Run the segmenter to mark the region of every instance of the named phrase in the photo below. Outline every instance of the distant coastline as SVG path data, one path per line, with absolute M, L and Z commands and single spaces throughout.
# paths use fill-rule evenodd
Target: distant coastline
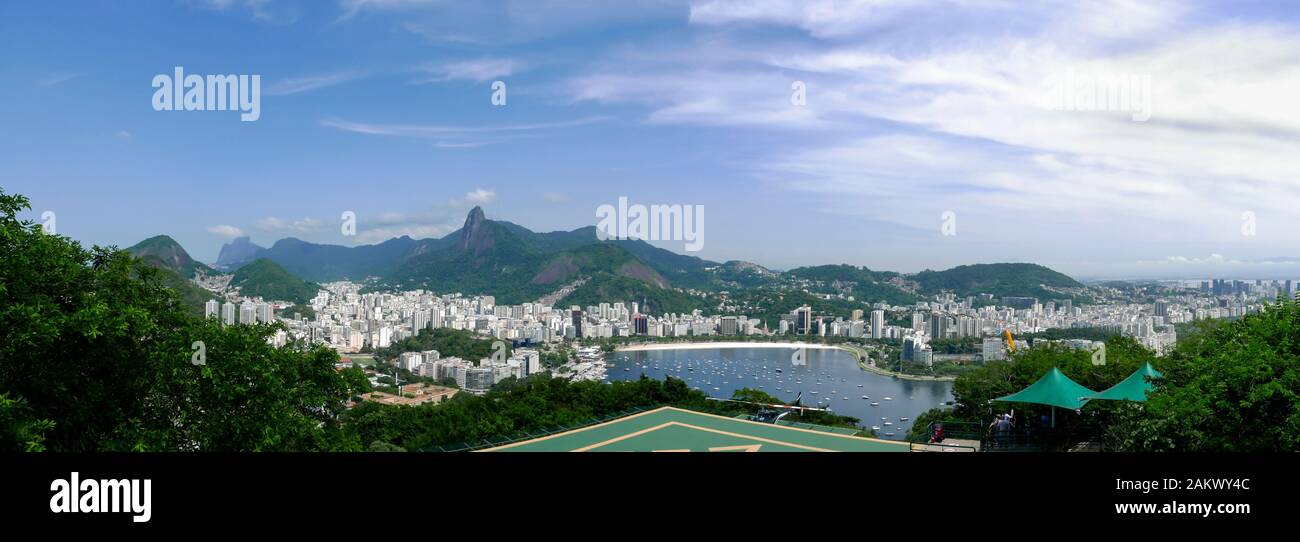
M 649 351 L 691 349 L 734 348 L 774 348 L 797 349 L 801 348 L 820 349 L 833 349 L 838 347 L 831 345 L 808 343 L 782 342 L 728 342 L 717 341 L 713 342 L 654 343 L 638 344 L 617 347 L 615 351 Z

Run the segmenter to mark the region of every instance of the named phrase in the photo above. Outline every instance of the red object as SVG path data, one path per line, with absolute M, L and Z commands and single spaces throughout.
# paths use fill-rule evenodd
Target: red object
M 936 423 L 932 430 L 932 434 L 931 443 L 941 443 L 944 439 L 944 431 L 943 427 L 941 423 Z

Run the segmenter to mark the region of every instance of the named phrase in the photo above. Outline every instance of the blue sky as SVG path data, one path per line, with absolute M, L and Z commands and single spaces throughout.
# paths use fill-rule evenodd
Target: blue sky
M 240 233 L 265 246 L 286 236 L 337 244 L 374 243 L 393 236 L 438 237 L 458 228 L 470 206 L 542 232 L 594 224 L 596 207 L 627 197 L 632 203 L 704 205 L 707 259 L 744 259 L 777 268 L 837 262 L 908 272 L 978 262 L 1032 261 L 1081 277 L 1296 277 L 1300 232 L 1300 41 L 1297 10 L 1285 3 L 1105 2 L 1008 2 L 989 0 L 622 1 L 262 0 L 100 1 L 5 2 L 0 15 L 0 187 L 32 198 L 34 218 L 55 211 L 59 232 L 87 243 L 126 246 L 159 232 L 173 236 L 201 260 L 214 260 L 221 245 Z M 244 123 L 231 111 L 153 111 L 151 80 L 178 65 L 193 74 L 261 74 L 261 119 Z M 1069 111 L 1044 105 L 1050 83 L 1063 73 L 1150 81 L 1150 119 L 1136 123 L 1129 111 Z M 345 210 L 359 217 L 358 237 L 341 237 L 337 222 Z M 491 83 L 507 83 L 507 106 L 491 105 Z M 956 215 L 956 236 L 941 235 L 942 215 Z M 807 103 L 792 104 L 792 83 L 804 83 Z

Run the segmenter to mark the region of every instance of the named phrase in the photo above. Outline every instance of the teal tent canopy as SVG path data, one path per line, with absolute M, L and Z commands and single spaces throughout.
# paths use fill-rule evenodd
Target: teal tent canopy
M 1161 378 L 1163 375 L 1148 363 L 1128 377 L 1110 388 L 1090 396 L 1090 399 L 1113 400 L 1124 400 L 1140 402 L 1146 401 L 1148 392 L 1154 387 L 1147 378 Z
M 1075 410 L 1082 408 L 1095 393 L 1087 388 L 1075 382 L 1062 373 L 1058 368 L 1053 367 L 1049 372 L 1033 384 L 1017 393 L 995 399 L 997 401 L 1031 403 L 1048 405 Z

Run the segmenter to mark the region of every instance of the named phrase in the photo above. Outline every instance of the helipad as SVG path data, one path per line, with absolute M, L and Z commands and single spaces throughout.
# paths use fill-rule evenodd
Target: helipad
M 603 423 L 535 439 L 487 449 L 482 451 L 564 452 L 596 451 L 607 452 L 624 451 L 647 452 L 789 452 L 804 451 L 827 452 L 906 452 L 910 449 L 906 443 L 859 437 L 724 417 L 671 407 L 663 407 Z

